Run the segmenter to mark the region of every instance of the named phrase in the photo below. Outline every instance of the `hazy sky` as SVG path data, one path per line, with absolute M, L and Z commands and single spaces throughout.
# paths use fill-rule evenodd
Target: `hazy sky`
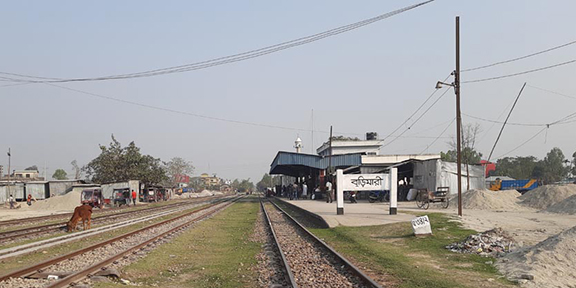
M 525 55 L 576 40 L 576 1 L 460 1 L 439 0 L 366 27 L 310 44 L 243 62 L 202 70 L 141 79 L 63 84 L 68 87 L 149 105 L 227 119 L 311 130 L 313 109 L 315 130 L 313 147 L 310 133 L 237 124 L 160 111 L 101 99 L 43 84 L 0 87 L 1 151 L 12 148 L 14 170 L 32 165 L 48 166 L 48 177 L 59 167 L 71 172 L 70 162 L 75 159 L 83 166 L 99 154 L 98 144 L 109 144 L 111 133 L 125 145 L 134 140 L 143 152 L 165 160 L 177 155 L 193 162 L 197 173 L 208 172 L 227 178 L 251 178 L 257 181 L 265 173 L 278 150 L 291 151 L 298 133 L 303 140 L 304 151 L 309 153 L 327 139 L 330 124 L 338 132 L 360 137 L 367 131 L 377 131 L 382 138 L 395 129 L 433 92 L 436 81 L 444 79 L 454 68 L 454 16 L 461 16 L 461 68 L 474 67 Z M 325 1 L 12 1 L 3 3 L 0 13 L 1 38 L 0 71 L 50 77 L 89 77 L 141 71 L 196 62 L 246 51 L 301 37 L 358 21 L 413 4 L 418 1 Z M 576 97 L 576 63 L 514 78 L 462 85 L 462 111 L 467 114 L 490 119 L 504 119 L 503 111 L 512 103 L 523 83 Z M 381 154 L 436 153 L 447 149 L 449 138 L 442 138 L 425 150 L 455 116 L 455 98 L 451 90 L 417 123 L 404 135 L 432 138 L 401 138 L 382 149 Z M 526 87 L 509 122 L 532 123 L 550 123 L 576 111 L 576 100 Z M 514 73 L 576 59 L 576 44 L 521 61 L 463 74 L 463 81 Z M 552 127 L 508 156 L 531 155 L 542 157 L 553 147 L 560 147 L 568 157 L 576 150 L 575 123 Z M 493 156 L 499 156 L 513 149 L 537 133 L 542 127 L 507 126 Z M 487 156 L 501 127 L 463 116 L 464 123 L 480 123 L 483 131 L 477 148 Z M 456 130 L 452 124 L 443 137 L 453 136 Z M 2 151 L 0 164 L 7 166 L 7 155 Z

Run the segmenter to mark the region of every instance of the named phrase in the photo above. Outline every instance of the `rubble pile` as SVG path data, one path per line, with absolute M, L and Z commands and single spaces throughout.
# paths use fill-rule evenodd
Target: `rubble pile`
M 489 256 L 494 257 L 502 257 L 516 248 L 516 242 L 500 228 L 497 228 L 469 236 L 466 240 L 460 243 L 452 243 L 445 248 L 456 253 L 465 253 L 476 254 L 487 257 Z

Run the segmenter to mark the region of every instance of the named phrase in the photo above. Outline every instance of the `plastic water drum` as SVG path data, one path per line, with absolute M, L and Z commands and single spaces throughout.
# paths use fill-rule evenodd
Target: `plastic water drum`
M 411 188 L 408 193 L 407 196 L 407 200 L 410 201 L 414 200 L 416 198 L 417 194 L 417 189 L 413 188 Z

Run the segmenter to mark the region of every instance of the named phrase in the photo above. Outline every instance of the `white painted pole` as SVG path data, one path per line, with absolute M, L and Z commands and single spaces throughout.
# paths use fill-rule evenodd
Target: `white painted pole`
M 337 215 L 343 215 L 344 213 L 344 207 L 343 186 L 343 170 L 339 168 L 336 172 L 336 177 L 337 205 Z
M 392 215 L 396 215 L 397 213 L 397 187 L 398 183 L 397 178 L 397 169 L 398 168 L 394 167 L 390 169 L 390 209 L 389 214 Z

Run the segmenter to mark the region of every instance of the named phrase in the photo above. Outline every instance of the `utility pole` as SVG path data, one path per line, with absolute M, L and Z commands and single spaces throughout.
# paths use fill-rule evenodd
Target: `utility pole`
M 10 147 L 7 154 L 9 159 L 8 170 L 8 194 L 11 195 L 10 186 L 10 181 L 11 165 L 11 152 Z
M 329 150 L 329 163 L 328 172 L 331 176 L 332 164 L 332 136 L 333 138 L 332 130 L 332 126 L 330 126 Z
M 457 170 L 458 178 L 457 182 L 458 186 L 458 214 L 461 218 L 462 214 L 462 183 L 461 158 L 461 121 L 460 98 L 460 42 L 459 44 L 460 37 L 459 20 L 459 16 L 456 16 L 456 68 L 454 75 L 455 78 L 454 85 L 456 97 L 456 111 L 457 123 L 456 127 L 457 131 Z

